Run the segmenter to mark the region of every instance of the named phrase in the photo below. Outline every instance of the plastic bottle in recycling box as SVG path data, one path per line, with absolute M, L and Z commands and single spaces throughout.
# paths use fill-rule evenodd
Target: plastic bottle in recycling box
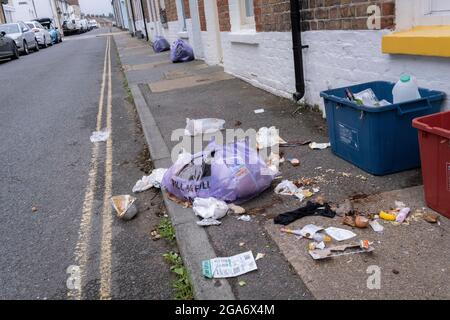
M 402 75 L 399 81 L 395 85 L 393 89 L 393 103 L 395 104 L 409 101 L 419 99 L 421 98 L 416 81 L 409 75 Z

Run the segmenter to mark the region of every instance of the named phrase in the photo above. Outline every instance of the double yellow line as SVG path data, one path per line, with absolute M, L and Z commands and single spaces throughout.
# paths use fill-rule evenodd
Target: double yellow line
M 110 36 L 108 36 L 106 45 L 101 86 L 96 125 L 96 131 L 100 131 L 102 127 L 105 99 L 105 91 L 107 88 L 106 99 L 106 128 L 110 133 L 108 140 L 106 142 L 106 152 L 102 220 L 101 251 L 100 260 L 100 290 L 99 295 L 100 299 L 111 299 L 111 266 L 112 218 L 111 206 L 109 200 L 112 195 L 112 165 L 113 161 L 112 132 L 112 87 L 111 64 L 111 43 Z M 89 254 L 89 245 L 91 241 L 93 208 L 93 204 L 97 187 L 97 183 L 99 160 L 101 143 L 94 143 L 92 147 L 90 167 L 86 189 L 82 209 L 82 214 L 78 234 L 78 239 L 74 254 L 75 258 L 75 265 L 79 267 L 80 284 L 80 287 L 75 289 L 69 289 L 68 294 L 68 298 L 73 299 L 82 299 L 83 293 L 83 285 L 87 270 Z

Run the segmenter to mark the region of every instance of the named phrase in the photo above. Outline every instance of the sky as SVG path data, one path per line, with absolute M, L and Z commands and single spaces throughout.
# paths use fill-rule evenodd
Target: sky
M 113 10 L 111 4 L 111 0 L 79 0 L 80 8 L 82 13 L 91 14 L 103 14 L 108 15 L 108 14 L 113 12 Z

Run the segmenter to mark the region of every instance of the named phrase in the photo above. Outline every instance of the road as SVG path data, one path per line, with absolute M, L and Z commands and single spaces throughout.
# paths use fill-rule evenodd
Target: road
M 128 100 L 114 42 L 108 34 L 109 29 L 101 29 L 78 36 L 67 37 L 63 43 L 10 62 L 0 62 L 0 201 L 1 205 L 0 226 L 0 299 L 170 299 L 173 295 L 170 283 L 173 279 L 161 255 L 172 249 L 165 241 L 152 241 L 149 233 L 158 222 L 164 210 L 159 192 L 151 190 L 138 196 L 139 213 L 136 219 L 126 223 L 115 217 L 109 203 L 110 195 L 130 193 L 133 185 L 149 168 L 144 141 L 133 105 Z M 104 128 L 111 130 L 109 141 L 93 144 L 89 138 L 92 132 Z

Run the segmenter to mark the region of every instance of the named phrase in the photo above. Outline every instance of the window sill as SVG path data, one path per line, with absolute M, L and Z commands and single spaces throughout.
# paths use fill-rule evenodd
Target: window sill
M 187 31 L 180 31 L 182 32 L 178 32 L 177 35 L 179 38 L 184 39 L 189 39 L 189 36 Z
M 228 39 L 229 37 L 230 42 L 235 43 L 247 44 L 252 45 L 259 45 L 260 41 L 261 41 L 260 36 L 258 33 L 254 32 L 248 32 L 243 31 L 239 32 L 233 32 L 228 34 Z
M 416 27 L 410 30 L 402 32 L 396 32 L 384 36 L 382 40 L 382 52 L 388 54 L 395 54 L 418 55 L 425 56 L 450 57 L 450 26 L 423 26 L 419 27 Z

